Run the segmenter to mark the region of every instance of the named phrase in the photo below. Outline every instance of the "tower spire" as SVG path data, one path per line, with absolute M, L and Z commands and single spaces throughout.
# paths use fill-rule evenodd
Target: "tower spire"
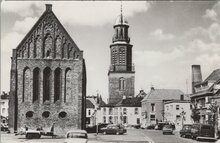
M 122 11 L 123 13 L 122 8 L 122 0 L 121 1 L 121 11 L 120 9 L 121 13 L 121 25 L 123 20 L 123 16 Z

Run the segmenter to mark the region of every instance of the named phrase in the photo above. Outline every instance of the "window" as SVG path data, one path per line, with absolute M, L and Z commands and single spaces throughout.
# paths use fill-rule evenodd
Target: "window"
M 39 94 L 40 90 L 40 69 L 39 68 L 35 68 L 33 71 L 33 102 L 37 101 L 39 98 L 39 96 L 40 92 Z
M 72 96 L 71 89 L 71 69 L 69 68 L 67 68 L 65 72 L 65 79 L 64 83 L 65 81 L 64 88 L 64 102 L 72 100 L 71 99 L 71 94 Z
M 126 115 L 127 113 L 127 109 L 125 108 L 123 108 L 123 114 Z
M 139 112 L 138 108 L 135 108 L 134 110 L 134 114 L 137 115 L 139 114 Z
M 61 76 L 61 69 L 59 68 L 57 68 L 54 73 L 54 103 L 59 100 L 60 100 L 61 94 L 61 79 L 62 81 Z
M 180 100 L 184 100 L 184 95 L 180 95 Z
M 155 121 L 155 115 L 150 115 L 150 121 Z
M 151 106 L 152 112 L 155 112 L 155 103 L 151 103 Z
M 103 120 L 103 122 L 106 123 L 106 117 L 104 115 Z
M 169 109 L 169 106 L 167 104 L 166 108 L 168 112 Z
M 113 115 L 113 108 L 109 108 L 109 115 Z
M 180 115 L 176 115 L 176 121 L 179 121 L 180 119 Z
M 123 123 L 126 124 L 127 122 L 127 116 L 123 116 Z
M 126 83 L 124 78 L 122 76 L 119 80 L 119 90 L 125 90 L 125 87 Z
M 113 120 L 111 115 L 110 117 L 109 115 L 109 123 L 113 123 L 113 121 L 111 120 Z
M 140 118 L 137 118 L 137 124 L 140 124 Z
M 47 67 L 47 69 L 46 67 L 43 73 L 43 102 L 51 100 L 50 99 L 50 87 L 51 79 L 50 78 L 51 72 L 50 68 Z
M 176 105 L 176 110 L 179 110 L 179 105 Z
M 91 115 L 91 110 L 88 110 L 88 115 Z
M 121 64 L 125 64 L 125 51 L 124 47 L 120 47 L 119 52 L 119 62 L 120 66 Z

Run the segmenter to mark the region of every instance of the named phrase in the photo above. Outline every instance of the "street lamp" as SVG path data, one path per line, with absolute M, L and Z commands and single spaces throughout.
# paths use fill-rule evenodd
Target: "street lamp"
M 96 131 L 97 136 L 98 134 L 98 126 L 97 113 L 97 109 L 96 107 L 94 111 L 95 113 L 95 119 Z
M 182 128 L 184 123 L 185 117 L 186 112 L 183 110 L 183 109 L 182 107 L 182 112 L 180 114 L 182 117 Z

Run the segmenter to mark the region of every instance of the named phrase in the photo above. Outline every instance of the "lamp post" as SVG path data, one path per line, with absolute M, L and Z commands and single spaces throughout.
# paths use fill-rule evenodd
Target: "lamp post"
M 96 131 L 96 135 L 98 135 L 98 126 L 97 113 L 97 109 L 96 107 L 94 113 L 95 111 L 95 119 Z

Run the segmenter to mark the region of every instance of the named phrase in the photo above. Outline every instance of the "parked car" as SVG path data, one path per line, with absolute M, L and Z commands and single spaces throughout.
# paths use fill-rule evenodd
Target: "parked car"
M 86 129 L 87 133 L 96 133 L 97 131 L 97 125 L 93 126 L 91 126 L 86 128 L 85 131 Z M 101 123 L 99 124 L 98 125 L 98 131 L 100 134 L 100 129 L 105 127 L 110 124 L 105 123 Z
M 67 138 L 65 140 L 64 143 L 87 143 L 88 141 L 88 136 L 86 131 L 84 130 L 70 130 L 72 131 L 68 131 L 65 137 Z
M 214 135 L 215 134 L 214 127 L 212 125 L 206 124 L 196 123 L 198 124 L 193 124 L 191 130 L 191 138 L 194 139 L 198 140 L 203 139 L 210 139 L 215 140 Z
M 158 124 L 157 124 L 155 129 L 158 130 L 162 130 L 164 126 L 164 125 L 168 125 L 170 123 L 164 122 L 158 122 Z
M 126 133 L 127 131 L 123 126 L 119 125 L 112 124 L 110 125 L 109 125 L 105 128 L 101 128 L 101 133 L 106 134 L 116 134 L 117 135 Z
M 180 133 L 180 136 L 183 137 L 190 137 L 191 139 L 191 130 L 192 124 L 184 124 L 182 128 L 179 133 Z
M 173 134 L 173 129 L 172 125 L 164 125 L 163 129 L 162 130 L 163 134 Z
M 155 124 L 150 124 L 152 125 L 147 126 L 146 129 L 155 129 Z

